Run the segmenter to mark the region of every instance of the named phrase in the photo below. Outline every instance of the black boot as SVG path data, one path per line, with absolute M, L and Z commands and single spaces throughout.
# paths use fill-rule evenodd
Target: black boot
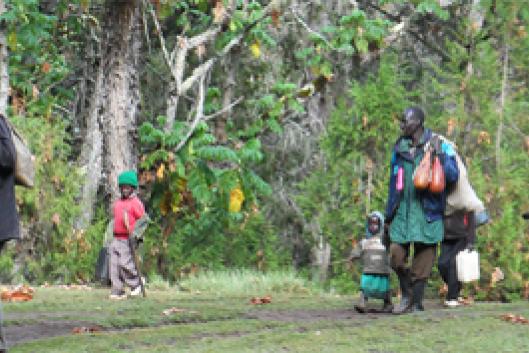
M 412 302 L 411 279 L 408 271 L 406 273 L 398 275 L 401 292 L 401 300 L 398 306 L 394 307 L 392 314 L 401 314 L 410 312 L 412 308 Z
M 355 310 L 360 313 L 365 313 L 368 299 L 369 298 L 365 297 L 363 292 L 360 292 L 360 295 L 358 303 L 355 305 L 354 306 Z
M 382 312 L 385 313 L 391 313 L 393 310 L 393 306 L 391 296 L 391 291 L 388 291 L 385 296 L 384 301 L 384 305 L 382 309 Z
M 413 304 L 412 311 L 424 311 L 423 301 L 424 293 L 426 282 L 425 280 L 416 280 L 413 284 L 412 291 L 413 289 Z

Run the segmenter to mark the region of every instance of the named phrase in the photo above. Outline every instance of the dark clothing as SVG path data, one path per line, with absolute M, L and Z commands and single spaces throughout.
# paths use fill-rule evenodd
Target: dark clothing
M 397 274 L 402 292 L 401 306 L 393 311 L 397 314 L 409 312 L 413 304 L 418 310 L 422 310 L 422 300 L 427 279 L 430 275 L 436 256 L 437 243 L 441 241 L 443 236 L 443 225 L 442 221 L 446 202 L 446 189 L 439 193 L 433 193 L 428 190 L 417 190 L 413 182 L 413 176 L 426 151 L 433 147 L 443 167 L 446 185 L 457 182 L 459 175 L 455 152 L 451 145 L 434 136 L 431 130 L 425 129 L 417 145 L 413 145 L 412 139 L 408 137 L 402 137 L 398 139 L 394 147 L 390 167 L 389 190 L 385 216 L 387 221 L 390 225 L 389 232 L 391 242 L 390 251 L 390 264 Z M 411 243 L 415 247 L 411 267 L 407 265 Z
M 466 238 L 455 238 L 457 239 L 446 240 L 441 243 L 441 253 L 438 260 L 438 268 L 443 280 L 447 285 L 448 289 L 446 300 L 455 300 L 458 298 L 461 288 L 461 284 L 458 280 L 457 275 L 456 263 L 455 259 L 457 254 L 465 248 L 467 244 Z
M 15 174 L 16 152 L 15 147 L 12 140 L 11 131 L 4 116 L 0 114 L 0 250 L 3 248 L 7 240 L 18 238 L 20 237 L 18 213 L 16 208 L 15 193 Z M 2 308 L 0 304 L 0 351 L 3 352 L 7 345 L 3 328 L 3 317 Z
M 449 216 L 445 216 L 444 221 L 445 232 L 443 241 L 441 244 L 441 253 L 438 262 L 438 268 L 442 278 L 448 287 L 447 300 L 454 300 L 458 298 L 462 285 L 457 279 L 456 258 L 457 254 L 469 245 L 473 245 L 475 241 L 476 229 L 475 217 L 474 212 L 466 212 L 462 210 L 455 212 Z
M 444 236 L 443 241 L 448 240 L 460 239 L 462 238 L 466 239 L 469 244 L 474 244 L 475 240 L 476 232 L 476 225 L 474 212 L 457 211 L 448 216 L 445 216 L 444 221 Z
M 430 275 L 435 260 L 437 245 L 433 244 L 414 243 L 414 254 L 411 267 L 407 265 L 410 248 L 410 244 L 404 244 L 392 243 L 390 247 L 390 264 L 394 271 L 400 276 L 408 276 L 408 272 L 411 276 L 411 282 L 413 283 L 419 280 L 427 280 Z
M 397 175 L 399 168 L 403 168 L 406 163 L 411 163 L 415 168 L 423 157 L 425 145 L 429 144 L 433 134 L 431 130 L 425 129 L 420 141 L 416 147 L 411 146 L 411 139 L 401 137 L 395 144 L 391 160 L 390 171 L 389 193 L 385 216 L 387 222 L 391 223 L 402 200 L 407 195 L 403 195 L 405 190 L 397 191 L 396 184 Z M 432 222 L 442 219 L 444 211 L 446 198 L 446 193 L 434 194 L 427 191 L 418 191 L 412 186 L 413 196 L 419 198 L 425 217 L 428 222 Z M 448 143 L 442 142 L 439 156 L 445 173 L 446 183 L 455 183 L 458 179 L 459 174 L 454 150 Z
M 6 121 L 4 116 L 0 115 L 0 206 L 0 241 L 5 241 L 11 239 L 18 239 L 20 236 L 18 212 L 16 208 L 15 193 L 15 173 L 16 151 L 12 140 L 11 131 Z

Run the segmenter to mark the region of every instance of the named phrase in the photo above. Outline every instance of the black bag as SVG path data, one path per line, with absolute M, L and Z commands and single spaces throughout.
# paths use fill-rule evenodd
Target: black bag
M 109 262 L 110 258 L 109 254 L 108 247 L 102 247 L 99 253 L 98 258 L 96 263 L 95 274 L 96 281 L 98 281 L 101 285 L 105 286 L 109 286 L 111 285 L 109 269 Z

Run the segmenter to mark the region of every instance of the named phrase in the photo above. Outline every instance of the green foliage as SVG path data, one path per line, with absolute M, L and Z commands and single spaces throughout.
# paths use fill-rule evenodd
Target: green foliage
M 333 263 L 337 264 L 348 255 L 351 249 L 351 241 L 357 241 L 364 236 L 366 214 L 373 210 L 384 210 L 387 190 L 388 169 L 390 152 L 397 135 L 397 117 L 407 104 L 410 94 L 404 88 L 395 69 L 395 57 L 388 56 L 383 59 L 378 71 L 362 84 L 354 84 L 350 93 L 354 105 L 350 106 L 342 102 L 332 114 L 328 126 L 327 132 L 323 137 L 321 143 L 327 162 L 300 185 L 301 192 L 296 199 L 304 212 L 306 218 L 317 221 L 321 227 L 323 236 L 332 246 Z M 357 287 L 345 283 L 352 278 L 341 265 L 334 265 L 333 272 L 336 276 L 331 285 L 341 290 Z M 309 241 L 313 238 L 314 234 L 307 234 Z
M 191 267 L 219 268 L 234 266 L 254 266 L 263 261 L 271 268 L 277 267 L 283 260 L 277 247 L 279 243 L 274 231 L 258 211 L 259 197 L 269 195 L 272 190 L 251 168 L 263 159 L 260 140 L 254 138 L 232 147 L 218 145 L 206 124 L 200 125 L 180 150 L 175 150 L 188 128 L 179 122 L 171 132 L 165 132 L 146 122 L 140 129 L 140 137 L 145 149 L 142 166 L 145 170 L 144 175 L 157 179 L 151 187 L 150 196 L 151 215 L 159 226 L 149 232 L 145 245 L 146 265 L 148 272 L 158 272 L 170 279 L 180 278 Z M 242 210 L 230 210 L 234 189 L 242 193 Z

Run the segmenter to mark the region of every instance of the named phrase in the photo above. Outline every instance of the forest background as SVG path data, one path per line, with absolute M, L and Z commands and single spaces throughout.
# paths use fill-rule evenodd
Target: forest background
M 4 0 L 0 6 L 0 108 L 26 137 L 36 157 L 37 174 L 35 189 L 17 188 L 17 201 L 23 227 L 23 241 L 10 245 L 0 258 L 0 275 L 3 282 L 64 283 L 93 281 L 95 260 L 103 243 L 111 200 L 116 197 L 116 174 L 126 169 L 139 169 L 140 195 L 153 222 L 142 245 L 143 268 L 149 277 L 175 281 L 200 271 L 251 267 L 263 272 L 291 268 L 340 292 L 357 291 L 359 269 L 343 262 L 352 247 L 364 234 L 366 213 L 385 208 L 391 146 L 399 134 L 398 117 L 407 105 L 420 105 L 427 113 L 426 125 L 455 142 L 468 168 L 471 182 L 486 205 L 492 221 L 477 231 L 483 278 L 469 289 L 481 299 L 529 298 L 529 231 L 519 214 L 529 210 L 528 176 L 529 172 L 529 55 L 529 2 L 525 0 L 412 1 L 316 0 L 182 0 L 120 1 Z

